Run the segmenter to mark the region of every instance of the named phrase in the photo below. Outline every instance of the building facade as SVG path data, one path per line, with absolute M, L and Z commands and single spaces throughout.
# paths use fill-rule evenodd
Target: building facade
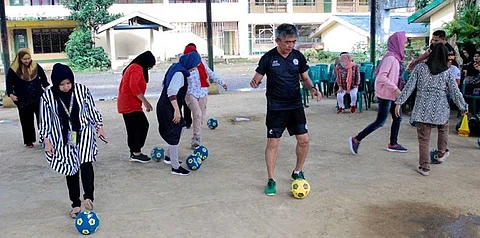
M 368 0 L 212 0 L 213 42 L 215 56 L 228 57 L 248 57 L 254 55 L 260 55 L 274 47 L 274 28 L 281 23 L 293 23 L 300 29 L 300 36 L 296 44 L 314 44 L 320 42 L 320 38 L 309 37 L 320 25 L 333 15 L 340 14 L 368 14 Z M 190 42 L 196 43 L 201 54 L 206 54 L 207 50 L 206 35 L 206 11 L 205 0 L 117 0 L 109 10 L 113 13 L 119 13 L 126 15 L 136 12 L 150 16 L 173 25 L 175 29 L 149 32 L 148 30 L 111 31 L 115 34 L 116 44 L 114 50 L 115 59 L 129 60 L 135 55 L 148 48 L 152 38 L 155 43 L 152 51 L 161 60 L 172 58 L 182 52 L 185 45 Z M 54 60 L 67 58 L 63 52 L 69 33 L 77 26 L 75 22 L 68 20 L 69 11 L 60 4 L 61 0 L 5 0 L 10 53 L 12 57 L 19 48 L 26 47 L 32 51 L 36 60 Z M 107 31 L 98 34 L 95 38 L 97 45 L 104 47 L 107 53 L 111 53 L 107 46 Z

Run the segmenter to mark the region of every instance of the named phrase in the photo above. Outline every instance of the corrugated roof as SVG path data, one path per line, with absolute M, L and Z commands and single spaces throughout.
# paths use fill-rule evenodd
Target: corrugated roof
M 404 31 L 408 34 L 423 34 L 428 35 L 429 31 L 429 26 L 422 23 L 414 23 L 408 24 L 408 16 L 390 16 L 390 32 Z M 362 16 L 354 15 L 356 16 L 341 15 L 335 16 L 365 31 L 370 32 L 370 16 Z

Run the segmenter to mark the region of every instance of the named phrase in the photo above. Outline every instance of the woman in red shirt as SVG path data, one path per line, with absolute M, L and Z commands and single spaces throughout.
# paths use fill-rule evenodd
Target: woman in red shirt
M 149 157 L 141 153 L 141 150 L 145 143 L 149 127 L 149 123 L 142 109 L 142 103 L 148 112 L 152 111 L 152 107 L 148 100 L 144 97 L 149 79 L 148 71 L 156 64 L 155 58 L 149 50 L 137 56 L 124 70 L 122 78 L 119 88 L 118 99 L 117 104 L 118 112 L 122 114 L 124 119 L 127 132 L 127 142 L 130 149 L 130 161 L 145 163 L 152 161 Z

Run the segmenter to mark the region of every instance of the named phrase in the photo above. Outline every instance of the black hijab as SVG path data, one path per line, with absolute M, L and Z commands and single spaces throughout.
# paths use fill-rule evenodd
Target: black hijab
M 79 132 L 80 128 L 79 105 L 75 99 L 76 95 L 74 93 L 74 75 L 72 71 L 68 66 L 58 63 L 53 66 L 51 75 L 52 85 L 52 92 L 56 101 L 58 106 L 57 109 L 61 124 L 62 135 L 64 143 L 68 142 L 68 131 L 70 130 L 69 119 L 72 124 L 71 130 Z M 61 82 L 67 78 L 71 83 L 73 87 L 67 92 L 62 92 L 59 87 Z M 69 109 L 72 97 L 73 94 L 73 100 L 72 111 L 69 117 L 63 106 L 64 105 Z M 77 134 L 77 144 L 80 137 Z
M 443 44 L 437 44 L 433 45 L 432 50 L 426 63 L 430 70 L 431 74 L 436 75 L 441 73 L 449 69 L 447 62 L 448 62 L 448 51 L 447 47 Z
M 153 67 L 156 63 L 156 62 L 155 58 L 151 52 L 152 51 L 146 51 L 136 57 L 135 59 L 131 61 L 129 65 L 123 70 L 122 74 L 123 76 L 127 69 L 131 64 L 137 64 L 141 66 L 143 70 L 143 74 L 146 82 L 147 84 L 149 81 L 148 70 Z

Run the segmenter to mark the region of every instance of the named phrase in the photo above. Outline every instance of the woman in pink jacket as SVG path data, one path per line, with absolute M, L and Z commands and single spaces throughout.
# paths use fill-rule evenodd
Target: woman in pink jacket
M 378 112 L 376 120 L 365 128 L 357 135 L 349 138 L 350 149 L 352 153 L 356 155 L 361 141 L 370 134 L 385 124 L 389 113 L 391 114 L 393 121 L 391 127 L 390 142 L 386 150 L 393 152 L 407 152 L 406 148 L 397 143 L 402 116 L 396 117 L 394 103 L 397 97 L 400 95 L 401 91 L 398 87 L 401 74 L 401 63 L 405 56 L 404 51 L 407 40 L 405 32 L 396 32 L 391 36 L 389 37 L 387 45 L 387 53 L 383 58 L 376 71 L 375 92 L 379 102 L 378 107 Z

